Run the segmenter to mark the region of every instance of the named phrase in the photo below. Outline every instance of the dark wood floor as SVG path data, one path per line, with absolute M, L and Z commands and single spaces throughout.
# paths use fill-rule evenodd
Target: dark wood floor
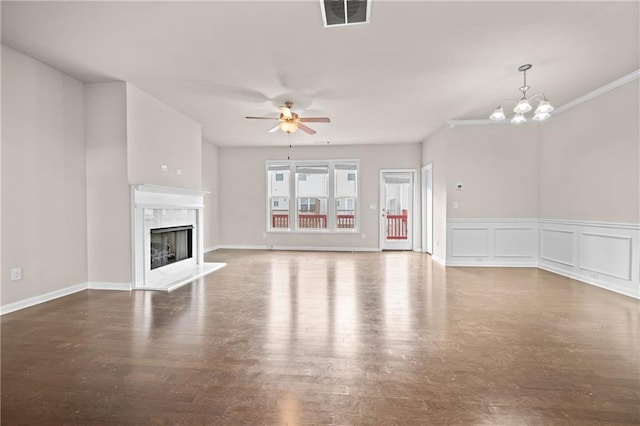
M 227 267 L 172 293 L 87 291 L 1 317 L 1 424 L 23 424 L 280 424 L 496 424 L 500 425 L 640 423 L 639 301 L 536 269 L 506 268 L 442 268 L 425 255 L 410 252 L 350 253 L 283 252 L 222 250 L 207 254 L 208 260 L 229 262 Z

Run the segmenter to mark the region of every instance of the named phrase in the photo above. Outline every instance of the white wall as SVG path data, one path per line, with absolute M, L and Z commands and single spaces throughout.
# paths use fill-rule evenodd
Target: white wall
M 538 130 L 536 126 L 493 125 L 495 126 L 464 126 L 448 129 L 447 148 L 447 218 L 536 218 L 538 214 Z M 456 190 L 456 183 L 463 183 L 463 190 Z M 454 208 L 454 202 L 458 202 L 458 208 Z
M 127 82 L 126 101 L 127 127 L 128 181 L 133 184 L 143 183 L 194 189 L 202 189 L 202 144 L 201 125 L 132 85 Z M 160 167 L 165 164 L 169 169 L 164 173 Z M 177 170 L 181 170 L 181 174 L 177 174 Z
M 223 246 L 282 247 L 301 247 L 377 249 L 379 244 L 379 169 L 409 168 L 420 169 L 420 144 L 405 144 L 403 145 L 377 145 L 325 146 L 282 148 L 220 148 L 220 241 Z M 357 233 L 294 233 L 272 232 L 266 233 L 266 160 L 286 159 L 289 155 L 292 160 L 325 159 L 359 159 L 359 187 L 360 225 Z M 420 235 L 419 219 L 415 226 L 414 235 Z M 376 206 L 375 210 L 368 209 L 371 204 Z M 420 243 L 418 238 L 415 245 Z
M 85 165 L 83 90 L 82 83 L 54 69 L 3 45 L 2 50 L 2 234 L 2 284 L 1 304 L 6 305 L 87 282 L 86 182 Z M 22 280 L 14 282 L 9 281 L 9 269 L 15 267 L 23 267 Z
M 422 165 L 432 163 L 433 194 L 433 257 L 441 263 L 445 262 L 446 256 L 447 234 L 447 153 L 448 142 L 451 133 L 447 127 L 442 127 L 441 129 L 425 141 L 422 145 Z
M 220 242 L 219 233 L 219 148 L 216 146 L 203 140 L 202 145 L 202 190 L 210 192 L 204 196 L 204 250 L 218 246 Z
M 640 223 L 640 128 L 639 124 L 640 110 L 639 104 L 640 82 L 636 80 L 554 117 L 540 127 L 540 218 L 632 223 Z
M 131 198 L 127 174 L 127 145 L 126 84 L 122 82 L 85 84 L 87 194 L 88 271 L 89 281 L 95 283 L 131 283 Z

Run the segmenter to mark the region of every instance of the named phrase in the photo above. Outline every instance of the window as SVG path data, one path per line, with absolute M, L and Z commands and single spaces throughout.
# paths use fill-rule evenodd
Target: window
M 340 229 L 355 229 L 356 225 L 355 218 L 355 211 L 357 191 L 356 174 L 356 164 L 342 163 L 337 163 L 334 168 L 335 178 L 335 198 L 336 206 L 335 210 L 336 218 L 336 227 Z
M 357 160 L 333 160 L 329 161 L 267 161 L 268 205 L 267 229 L 273 231 L 355 231 L 357 227 L 357 178 L 358 164 Z M 290 209 L 290 199 L 294 204 Z
M 297 223 L 298 229 L 327 229 L 327 201 L 329 194 L 329 167 L 324 165 L 297 165 L 296 170 L 297 181 L 296 190 L 296 194 L 298 202 L 297 217 Z
M 289 176 L 290 174 L 289 165 L 285 164 L 275 164 L 268 167 L 267 171 L 268 177 L 268 190 L 269 216 L 270 229 L 289 229 L 289 213 L 290 183 Z

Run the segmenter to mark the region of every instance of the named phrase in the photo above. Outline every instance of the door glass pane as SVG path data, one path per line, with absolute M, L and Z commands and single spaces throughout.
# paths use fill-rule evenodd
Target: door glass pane
M 389 240 L 407 240 L 408 236 L 408 225 L 410 206 L 411 175 L 405 174 L 397 173 L 391 176 L 385 176 L 385 190 L 386 198 L 385 203 L 386 227 L 386 238 Z

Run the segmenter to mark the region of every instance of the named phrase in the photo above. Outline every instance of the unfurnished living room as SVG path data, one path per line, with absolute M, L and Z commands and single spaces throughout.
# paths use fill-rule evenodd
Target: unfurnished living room
M 1 1 L 1 192 L 0 225 L 1 423 L 5 425 L 91 424 L 270 425 L 525 425 L 640 424 L 640 2 L 310 0 L 288 1 Z

